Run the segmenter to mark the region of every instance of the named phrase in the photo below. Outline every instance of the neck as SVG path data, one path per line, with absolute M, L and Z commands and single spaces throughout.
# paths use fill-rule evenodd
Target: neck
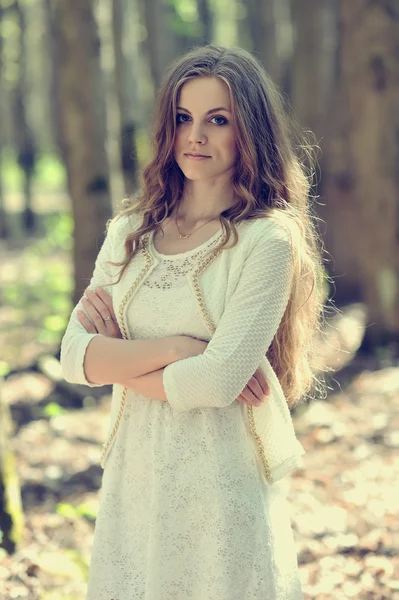
M 187 180 L 181 197 L 180 204 L 177 211 L 179 222 L 184 223 L 188 226 L 193 226 L 202 224 L 212 219 L 218 219 L 221 213 L 235 204 L 237 200 L 234 196 L 231 186 L 210 186 L 208 182 Z

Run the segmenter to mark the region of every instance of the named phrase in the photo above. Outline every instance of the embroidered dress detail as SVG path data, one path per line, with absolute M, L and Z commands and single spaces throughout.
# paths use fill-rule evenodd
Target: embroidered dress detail
M 107 600 L 111 598 L 144 598 L 150 600 L 239 600 L 246 598 L 256 600 L 300 599 L 296 559 L 285 498 L 278 484 L 265 488 L 261 483 L 257 461 L 245 423 L 247 406 L 236 401 L 226 409 L 196 408 L 183 413 L 175 412 L 169 403 L 146 397 L 129 390 L 118 422 L 119 426 L 107 456 L 103 480 L 101 514 L 98 519 L 90 573 L 88 600 Z M 127 334 L 132 339 L 151 339 L 184 333 L 200 339 L 208 339 L 214 324 L 206 307 L 199 281 L 201 270 L 215 258 L 214 250 L 220 241 L 215 238 L 199 248 L 177 255 L 162 255 L 146 242 L 143 252 L 146 257 L 156 255 L 160 260 L 143 281 L 128 306 L 125 316 Z M 188 282 L 189 274 L 197 290 L 194 296 Z M 237 574 L 236 564 L 241 564 L 242 572 Z
M 143 279 L 151 266 L 151 258 L 146 254 L 146 258 L 147 260 L 146 265 L 142 272 L 128 292 L 125 296 L 119 308 L 117 320 L 123 339 L 129 339 L 127 328 L 124 321 L 123 313 L 127 303 L 134 292 L 139 285 L 141 280 Z M 113 429 L 107 441 L 103 445 L 103 451 L 101 456 L 100 463 L 103 469 L 105 468 L 105 462 L 107 454 L 118 430 L 126 402 L 127 392 L 127 388 L 123 388 L 118 415 Z
M 262 360 L 266 370 L 268 364 L 253 329 L 252 318 L 258 318 L 256 311 L 246 315 L 247 302 L 240 290 L 240 272 L 254 254 L 251 245 L 256 242 L 257 223 L 244 223 L 239 225 L 240 244 L 230 251 L 216 250 L 221 241 L 219 233 L 196 249 L 169 256 L 157 252 L 149 235 L 143 238 L 142 246 L 117 286 L 106 288 L 107 283 L 115 280 L 116 272 L 107 261 L 122 261 L 124 240 L 130 224 L 127 220 L 114 224 L 99 254 L 90 287 L 104 286 L 111 295 L 123 339 L 155 339 L 169 336 L 186 335 L 209 342 L 207 350 L 201 355 L 172 363 L 164 368 L 164 386 L 169 402 L 163 402 L 117 385 L 113 387 L 109 430 L 102 457 L 104 469 L 94 536 L 86 600 L 256 600 L 303 600 L 294 540 L 286 497 L 286 481 L 275 481 L 298 466 L 297 455 L 303 451 L 292 430 L 273 370 L 265 371 L 271 387 L 270 412 L 265 411 L 266 419 L 259 419 L 260 409 L 235 401 L 233 396 Z M 61 359 L 64 377 L 93 387 L 99 385 L 87 382 L 83 367 L 86 348 L 95 335 L 83 331 L 76 315 L 76 306 L 62 342 Z M 267 286 L 251 286 L 251 293 L 271 293 L 273 297 L 267 304 L 273 314 L 274 281 Z M 266 461 L 262 461 L 256 434 L 264 448 Z M 251 427 L 250 411 L 253 407 L 255 430 Z M 237 340 L 243 339 L 248 346 L 238 346 Z M 188 368 L 189 378 L 183 379 L 183 371 Z M 259 273 L 256 267 L 253 276 L 258 281 Z M 241 313 L 244 321 L 235 323 Z

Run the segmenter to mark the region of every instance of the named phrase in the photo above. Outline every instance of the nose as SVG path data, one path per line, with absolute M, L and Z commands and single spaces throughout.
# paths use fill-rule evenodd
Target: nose
M 189 143 L 195 145 L 196 143 L 203 144 L 207 141 L 207 139 L 203 130 L 200 125 L 196 125 L 193 123 L 189 131 L 188 140 Z

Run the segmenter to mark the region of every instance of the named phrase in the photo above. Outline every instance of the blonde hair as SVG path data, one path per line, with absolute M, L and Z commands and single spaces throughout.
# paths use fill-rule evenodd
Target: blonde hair
M 136 213 L 142 216 L 141 226 L 125 238 L 126 257 L 121 263 L 111 263 L 122 267 L 117 284 L 130 261 L 140 249 L 142 236 L 159 227 L 165 219 L 178 210 L 184 183 L 184 176 L 174 158 L 174 145 L 176 126 L 176 108 L 179 91 L 185 82 L 194 77 L 218 77 L 228 85 L 237 132 L 237 165 L 232 181 L 234 191 L 240 199 L 238 203 L 219 215 L 225 236 L 218 248 L 225 248 L 233 233 L 234 239 L 233 248 L 238 242 L 237 224 L 244 219 L 275 218 L 289 230 L 293 247 L 294 273 L 291 294 L 279 328 L 266 354 L 282 386 L 288 405 L 291 409 L 317 389 L 320 395 L 325 393 L 324 381 L 317 379 L 316 374 L 321 371 L 315 343 L 323 320 L 323 307 L 328 291 L 328 277 L 323 267 L 322 242 L 316 231 L 315 222 L 318 218 L 312 214 L 309 199 L 314 166 L 313 149 L 308 143 L 295 144 L 294 136 L 299 132 L 301 143 L 306 139 L 285 105 L 283 96 L 258 61 L 248 52 L 239 48 L 225 48 L 211 44 L 193 48 L 169 66 L 165 74 L 158 94 L 153 135 L 153 157 L 141 172 L 141 188 L 137 194 L 122 203 L 126 206 L 113 220 L 125 214 Z M 299 152 L 304 152 L 304 160 L 300 159 Z

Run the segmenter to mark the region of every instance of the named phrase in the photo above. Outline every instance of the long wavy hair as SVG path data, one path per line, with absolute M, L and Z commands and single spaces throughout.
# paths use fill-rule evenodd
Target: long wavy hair
M 326 369 L 319 362 L 316 342 L 323 320 L 323 306 L 328 293 L 328 276 L 323 265 L 323 245 L 315 226 L 316 217 L 311 210 L 311 187 L 315 164 L 314 149 L 290 112 L 289 104 L 258 61 L 248 52 L 240 48 L 226 48 L 211 44 L 193 48 L 169 66 L 165 73 L 157 98 L 153 136 L 153 156 L 141 173 L 141 184 L 137 193 L 123 202 L 124 208 L 112 220 L 118 220 L 122 215 L 136 213 L 143 218 L 138 229 L 128 234 L 125 241 L 125 260 L 112 264 L 122 268 L 119 274 L 119 282 L 127 266 L 140 249 L 144 235 L 160 227 L 163 221 L 176 213 L 179 209 L 185 178 L 174 157 L 178 94 L 183 84 L 193 77 L 218 77 L 228 86 L 237 134 L 237 162 L 232 184 L 239 201 L 219 215 L 224 235 L 219 248 L 228 249 L 228 241 L 234 236 L 233 248 L 238 242 L 237 224 L 244 220 L 260 218 L 275 218 L 290 231 L 294 262 L 294 273 L 291 294 L 279 328 L 266 354 L 280 382 L 290 409 L 311 396 L 316 389 L 322 396 L 325 391 L 324 382 L 316 377 Z

